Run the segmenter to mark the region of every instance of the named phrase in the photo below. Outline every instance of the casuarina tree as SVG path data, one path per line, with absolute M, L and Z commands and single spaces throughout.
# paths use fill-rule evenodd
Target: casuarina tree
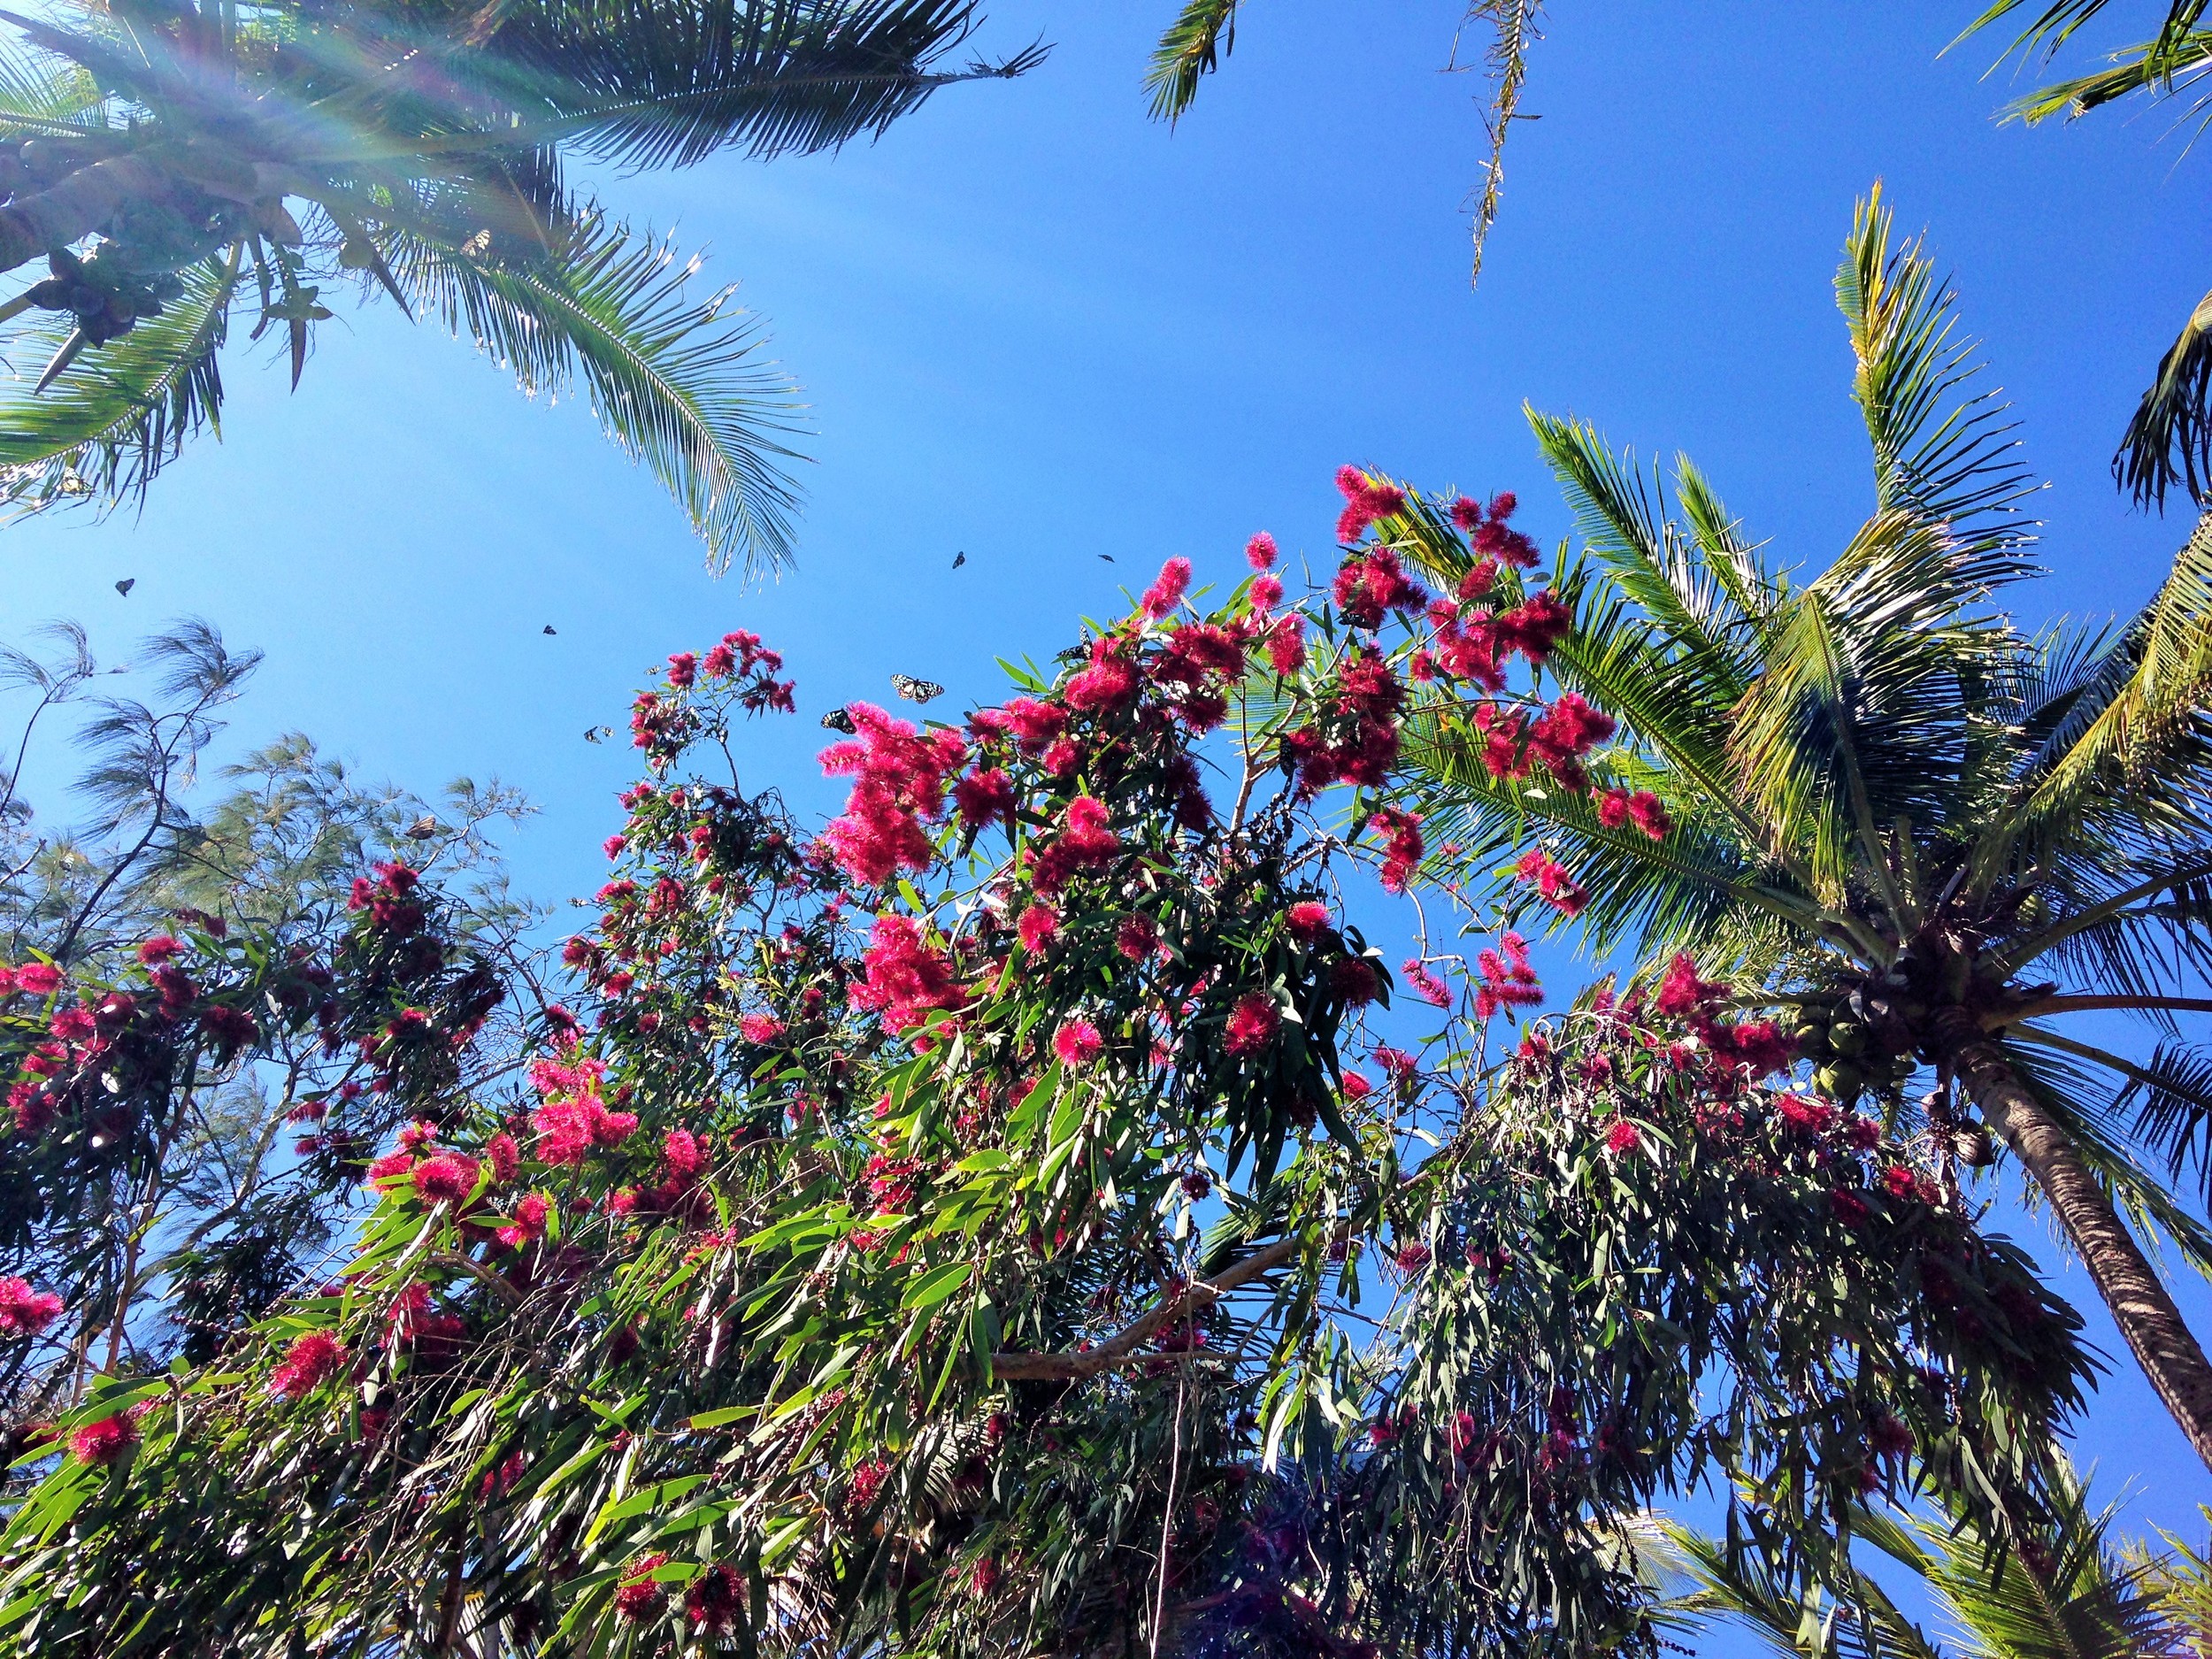
M 608 215 L 571 168 L 687 166 L 728 150 L 758 158 L 829 149 L 884 130 L 951 81 L 1017 74 L 1042 57 L 1035 48 L 1000 63 L 948 64 L 977 22 L 973 0 L 532 0 L 494 7 L 280 2 L 245 10 L 184 0 L 73 4 L 12 21 L 29 44 L 0 59 L 0 271 L 42 259 L 48 268 L 0 311 L 19 322 L 18 357 L 39 356 L 44 373 L 0 403 L 0 488 L 19 508 L 130 498 L 220 410 L 222 356 L 236 319 L 288 348 L 296 386 L 315 334 L 345 289 L 435 318 L 512 370 L 526 392 L 560 393 L 580 380 L 610 436 L 653 471 L 684 508 L 716 564 L 774 565 L 787 556 L 794 489 L 781 465 L 796 406 L 726 289 L 702 297 L 689 286 L 699 265 Z
M 676 657 L 632 713 L 649 776 L 626 792 L 596 922 L 566 946 L 575 1007 L 534 1013 L 521 1071 L 472 1077 L 468 1009 L 389 989 L 416 1012 L 333 1030 L 367 1066 L 365 1097 L 419 1115 L 363 1169 L 373 1204 L 350 1247 L 208 1368 L 105 1376 L 75 1409 L 27 1432 L 30 1486 L 0 1539 L 0 1647 L 22 1653 L 1168 1652 L 1254 1655 L 1654 1649 L 1632 1517 L 1701 1472 L 1744 1483 L 1738 1531 L 1800 1582 L 1833 1577 L 1836 1528 L 1866 1492 L 1934 1486 L 1995 1532 L 2047 1502 L 2033 1449 L 2077 1408 L 2090 1372 L 2075 1317 L 1962 1203 L 1921 1148 L 1778 1079 L 1793 1043 L 1706 986 L 1692 1005 L 1599 986 L 1546 1022 L 1525 939 L 1423 882 L 1431 851 L 1402 792 L 1407 721 L 1440 696 L 1439 664 L 1489 679 L 1488 727 L 1569 770 L 1595 741 L 1595 710 L 1532 685 L 1571 619 L 1497 500 L 1420 499 L 1348 467 L 1342 565 L 1323 595 L 1289 603 L 1270 536 L 1253 538 L 1250 574 L 1207 610 L 1174 558 L 1132 610 L 956 726 L 916 726 L 863 703 L 822 762 L 851 794 L 816 835 L 728 770 L 741 716 L 793 706 L 781 660 L 749 633 Z M 144 975 L 83 985 L 29 963 L 8 1010 L 39 1134 L 99 1109 L 100 1041 L 170 1041 Z M 367 1010 L 356 974 L 402 970 L 426 921 L 399 867 L 372 879 L 323 1001 Z M 1434 595 L 1369 529 L 1416 523 L 1465 567 Z M 1395 972 L 1350 912 L 1370 918 L 1417 941 Z M 1628 798 L 1653 834 L 1671 833 L 1649 796 Z
M 1586 551 L 1560 582 L 1575 618 L 1550 657 L 1557 681 L 1608 710 L 1596 793 L 1561 787 L 1559 770 L 1495 744 L 1479 700 L 1419 726 L 1409 751 L 1471 868 L 1540 836 L 1591 942 L 1678 954 L 1659 996 L 1671 1008 L 1757 1004 L 1779 1011 L 1835 1099 L 1873 1098 L 1887 1125 L 1981 1166 L 1993 1135 L 2078 1250 L 2131 1352 L 2197 1450 L 2212 1463 L 2212 1369 L 2131 1227 L 2164 1231 L 2200 1268 L 2212 1265 L 2212 1236 L 2170 1183 L 2204 1187 L 2212 1075 L 2171 1021 L 2212 1005 L 2193 994 L 2212 958 L 2212 845 L 2204 833 L 2206 623 L 2212 599 L 2212 534 L 2193 538 L 2152 603 L 2116 629 L 2023 634 L 2000 605 L 2005 589 L 2028 574 L 2027 489 L 1999 407 L 1968 384 L 1970 349 L 1954 336 L 1949 293 L 1916 243 L 1897 246 L 1878 196 L 1863 203 L 1836 286 L 1858 365 L 1854 387 L 1874 454 L 1874 511 L 1816 579 L 1793 582 L 1745 537 L 1701 472 L 1681 461 L 1670 495 L 1576 422 L 1536 416 L 1536 434 L 1574 508 Z M 2106 1010 L 2142 1017 L 2167 1033 L 2150 1054 L 2078 1029 L 2079 1016 Z M 1385 526 L 1416 562 L 1449 571 L 1457 557 L 1396 520 Z M 1652 796 L 1671 833 L 1654 840 L 1628 802 L 1630 790 Z M 1734 981 L 1724 997 L 1698 974 Z

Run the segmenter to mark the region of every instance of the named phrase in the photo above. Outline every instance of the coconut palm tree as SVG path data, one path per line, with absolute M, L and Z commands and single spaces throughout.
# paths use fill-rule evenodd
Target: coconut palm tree
M 1963 1510 L 1906 1516 L 1863 1508 L 1851 1516 L 1850 1536 L 1906 1570 L 1922 1586 L 1948 1628 L 1939 1639 L 1915 1622 L 1882 1585 L 1844 1555 L 1836 1591 L 1799 1593 L 1766 1571 L 1757 1557 L 1664 1517 L 1649 1517 L 1636 1530 L 1634 1545 L 1647 1573 L 1682 1586 L 1661 1603 L 1666 1622 L 1695 1625 L 1720 1619 L 1747 1630 L 1786 1659 L 2193 1659 L 2211 1633 L 2194 1604 L 2204 1588 L 2201 1560 L 2184 1549 L 2156 1557 L 2139 1548 L 2116 1549 L 2111 1537 L 2118 1506 L 2092 1510 L 2085 1485 L 2055 1451 L 2050 1513 L 2029 1532 L 1993 1541 Z
M 294 384 L 341 288 L 433 316 L 511 368 L 526 392 L 557 392 L 580 379 L 611 437 L 652 469 L 685 508 L 716 564 L 772 565 L 787 555 L 794 488 L 780 465 L 795 412 L 788 382 L 758 357 L 758 337 L 721 293 L 694 294 L 697 262 L 611 218 L 565 175 L 575 161 L 626 169 L 688 165 L 732 148 L 757 158 L 818 150 L 881 131 L 951 81 L 1020 73 L 1042 54 L 941 68 L 976 25 L 974 0 L 503 0 L 489 4 L 378 0 L 67 0 L 37 19 L 0 11 L 26 42 L 0 54 L 0 273 L 43 259 L 37 279 L 0 307 L 19 384 L 0 391 L 0 495 L 20 508 L 136 496 L 189 435 L 217 424 L 223 391 L 219 365 L 236 319 L 288 347 Z
M 1678 952 L 1788 1017 L 1825 1090 L 1846 1102 L 1870 1092 L 1896 1124 L 1978 1164 L 1994 1135 L 2079 1254 L 2134 1356 L 2199 1452 L 2212 1466 L 2212 1368 L 2123 1214 L 2212 1266 L 2212 1234 L 2169 1182 L 2212 1179 L 2212 1056 L 2179 1041 L 2174 1016 L 2212 1010 L 2198 991 L 2212 964 L 2212 730 L 2201 710 L 2212 673 L 2212 520 L 2198 529 L 2151 603 L 2117 629 L 2022 634 L 1999 605 L 2029 570 L 2028 490 L 2001 404 L 1970 386 L 1970 348 L 1955 336 L 1951 295 L 1917 242 L 1898 246 L 1878 193 L 1861 203 L 1836 287 L 1858 365 L 1854 389 L 1873 449 L 1874 509 L 1821 574 L 1801 585 L 1747 540 L 1694 465 L 1649 480 L 1581 423 L 1534 415 L 1536 437 L 1573 507 L 1584 549 L 1555 573 L 1577 624 L 1550 659 L 1558 680 L 1620 718 L 1598 781 L 1658 795 L 1675 826 L 1658 841 L 1555 780 L 1492 776 L 1467 702 L 1440 697 L 1410 726 L 1407 757 L 1432 778 L 1431 844 L 1455 843 L 1468 879 L 1540 835 L 1589 894 L 1578 924 L 1598 951 L 1637 945 L 1655 964 Z M 1410 557 L 1450 580 L 1470 560 L 1441 516 L 1422 511 L 1387 522 Z M 2123 1010 L 2158 1022 L 2165 1035 L 2147 1058 L 2116 1052 L 2073 1028 L 2093 1010 Z M 1916 1099 L 1906 1085 L 1924 1066 L 1935 1087 Z

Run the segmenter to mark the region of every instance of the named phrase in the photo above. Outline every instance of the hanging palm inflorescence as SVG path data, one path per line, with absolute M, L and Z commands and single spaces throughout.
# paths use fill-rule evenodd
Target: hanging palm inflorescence
M 1688 1006 L 1712 990 L 1697 973 L 1760 987 L 1744 999 L 1782 1010 L 1824 1089 L 1841 1101 L 1872 1094 L 1901 1133 L 1921 1133 L 1970 1165 L 1989 1161 L 1992 1136 L 2012 1153 L 2082 1257 L 2136 1356 L 2200 1452 L 2212 1462 L 2212 1369 L 2121 1213 L 2170 1237 L 2197 1266 L 2212 1265 L 2212 1234 L 2170 1183 L 2185 1174 L 2212 1185 L 2212 1058 L 2177 1040 L 2173 1015 L 2212 1007 L 2186 995 L 2212 966 L 2212 840 L 2204 812 L 2212 753 L 2202 713 L 2212 599 L 2212 533 L 2199 531 L 2153 602 L 2116 632 L 2023 636 L 1998 608 L 2001 590 L 2027 573 L 2027 490 L 2000 404 L 1970 388 L 1969 349 L 1952 335 L 1951 296 L 1916 243 L 1897 248 L 1879 196 L 1862 204 L 1837 286 L 1859 365 L 1855 389 L 1875 452 L 1876 509 L 1818 579 L 1799 587 L 1746 541 L 1701 473 L 1680 461 L 1671 493 L 1612 455 L 1586 425 L 1535 416 L 1537 437 L 1573 505 L 1586 552 L 1558 572 L 1576 619 L 1548 664 L 1562 685 L 1620 718 L 1588 790 L 1513 760 L 1449 689 L 1409 732 L 1409 756 L 1432 777 L 1430 836 L 1457 848 L 1460 872 L 1483 871 L 1540 833 L 1548 870 L 1572 875 L 1552 896 L 1601 950 L 1637 944 L 1655 964 L 1678 956 L 1659 999 Z M 2166 1037 L 2145 1060 L 2084 1040 L 2066 1016 L 2124 1010 L 2160 1022 Z M 1409 517 L 1383 526 L 1433 573 L 1455 579 L 1463 562 Z M 1655 796 L 1671 828 L 1656 841 L 1618 810 L 1627 790 Z M 1924 1096 L 1907 1087 L 1922 1067 L 1934 1073 Z
M 702 299 L 688 289 L 699 264 L 609 218 L 565 176 L 572 159 L 628 168 L 689 165 L 726 149 L 759 158 L 831 148 L 882 130 L 950 81 L 1020 73 L 1041 55 L 939 69 L 975 26 L 974 0 L 516 0 L 479 7 L 280 0 L 248 8 L 187 0 L 84 1 L 46 20 L 4 13 L 30 43 L 0 56 L 0 272 L 42 261 L 35 281 L 0 308 L 18 384 L 0 395 L 0 495 L 19 510 L 81 499 L 109 503 L 136 496 L 188 436 L 218 422 L 223 387 L 218 365 L 236 319 L 288 348 L 295 385 L 339 285 L 436 317 L 512 369 L 527 393 L 584 384 L 610 436 L 653 471 L 683 505 L 717 565 L 773 565 L 787 555 L 795 489 L 779 463 L 794 426 L 792 393 L 724 290 Z

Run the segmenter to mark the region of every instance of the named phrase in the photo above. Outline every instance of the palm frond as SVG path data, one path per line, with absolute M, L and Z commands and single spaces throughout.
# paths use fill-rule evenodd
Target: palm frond
M 1483 114 L 1491 146 L 1472 210 L 1471 287 L 1479 282 L 1488 233 L 1495 223 L 1500 209 L 1503 184 L 1503 155 L 1525 79 L 1528 53 L 1539 38 L 1536 24 L 1542 0 L 1469 0 L 1462 27 L 1481 19 L 1490 24 L 1494 35 L 1485 58 L 1492 93 Z M 1452 66 L 1458 67 L 1456 42 Z
M 2168 490 L 2179 485 L 2193 502 L 2202 502 L 2212 490 L 2212 294 L 2208 294 L 2195 307 L 2175 342 L 2162 356 L 2152 385 L 2143 393 L 2112 463 L 2116 480 L 2140 507 L 2162 509 Z
M 2184 83 L 2199 81 L 2212 59 L 2212 31 L 2192 28 L 2162 50 L 2158 42 L 2142 42 L 2114 51 L 2108 67 L 2049 83 L 2014 101 L 2007 109 L 2006 117 L 2031 126 L 2060 116 L 2070 120 L 2099 107 L 2142 92 L 2158 98 L 2176 94 Z M 2200 113 L 2207 106 L 2200 96 L 2191 113 Z
M 2062 50 L 2078 31 L 2102 12 L 2110 0 L 2043 0 L 2042 8 L 2007 48 L 2005 55 L 2048 58 Z M 2207 0 L 2169 0 L 2167 15 L 2154 41 L 2144 50 L 2154 65 L 2168 60 L 2179 42 L 2195 27 L 2206 9 Z M 2033 4 L 2035 0 L 1994 0 L 1962 33 L 1962 39 L 1987 28 Z
M 1144 83 L 1151 96 L 1150 111 L 1154 119 L 1175 123 L 1194 100 L 1203 77 L 1216 71 L 1219 60 L 1233 51 L 1236 18 L 1241 0 L 1189 0 L 1155 47 Z
M 44 135 L 70 136 L 106 128 L 104 94 L 84 67 L 49 53 L 24 50 L 13 44 L 0 44 L 0 132 L 15 138 Z
M 2019 508 L 2037 487 L 2018 456 L 2014 427 L 1994 390 L 1972 390 L 1974 343 L 1955 339 L 1954 293 L 1925 255 L 1920 240 L 1896 244 L 1893 218 L 1877 185 L 1859 204 L 1835 288 L 1858 365 L 1854 388 L 1873 446 L 1878 511 L 1906 512 L 1944 531 L 1955 547 L 1951 580 L 1967 592 L 1984 591 L 2030 571 L 2019 555 L 2033 527 Z
M 691 165 L 718 150 L 735 147 L 754 158 L 818 151 L 881 132 L 947 84 L 977 78 L 1019 75 L 1042 60 L 1044 49 L 1032 48 L 1003 61 L 941 73 L 933 66 L 968 39 L 977 22 L 975 0 L 518 0 L 501 12 L 494 58 L 468 61 L 467 69 L 520 108 L 543 111 L 540 138 L 560 137 L 604 160 L 635 168 Z
M 777 370 L 757 360 L 762 341 L 749 321 L 726 319 L 730 289 L 697 303 L 686 291 L 699 261 L 679 262 L 668 243 L 634 236 L 625 226 L 587 219 L 559 257 L 507 265 L 413 239 L 403 240 L 392 262 L 397 279 L 412 298 L 512 369 L 526 393 L 556 392 L 580 378 L 609 437 L 650 468 L 684 508 L 718 569 L 736 563 L 750 573 L 764 573 L 788 559 L 797 488 L 776 463 L 795 454 L 780 440 L 795 431 L 794 388 Z
M 218 365 L 240 278 L 234 257 L 205 261 L 180 273 L 185 291 L 157 317 L 84 358 L 42 395 L 31 390 L 40 368 L 67 340 L 73 316 L 67 322 L 35 324 L 12 337 L 13 382 L 0 393 L 0 496 L 19 513 L 84 502 L 108 507 L 139 495 L 188 437 L 204 427 L 218 429 L 223 389 Z
M 2170 751 L 2195 739 L 2198 711 L 2212 685 L 2212 511 L 2201 517 L 2157 594 L 2126 626 L 2064 728 L 2053 734 L 2052 750 L 2024 780 L 2032 791 L 2023 810 L 2032 820 L 2070 821 L 2091 794 L 2150 778 L 2172 759 Z

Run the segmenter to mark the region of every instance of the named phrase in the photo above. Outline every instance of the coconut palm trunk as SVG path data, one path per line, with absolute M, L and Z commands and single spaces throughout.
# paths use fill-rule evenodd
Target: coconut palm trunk
M 1939 1061 L 1964 1086 L 1991 1131 L 2011 1151 L 2040 1190 L 2147 1379 L 2208 1468 L 2212 1470 L 2212 1365 L 2167 1289 L 2074 1141 L 2018 1079 L 1999 1048 L 1977 1031 L 1962 1010 L 1952 1010 L 1937 1030 Z

